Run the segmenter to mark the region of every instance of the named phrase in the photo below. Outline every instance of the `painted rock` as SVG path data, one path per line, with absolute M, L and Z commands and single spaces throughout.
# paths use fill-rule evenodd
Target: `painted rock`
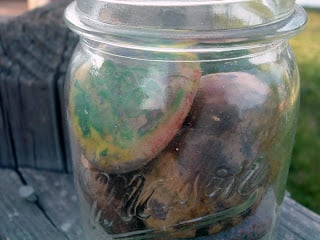
M 199 84 L 201 71 L 198 63 L 192 62 L 137 61 L 122 59 L 120 63 L 115 60 L 105 60 L 100 66 L 84 64 L 75 72 L 70 90 L 69 105 L 69 114 L 73 131 L 75 138 L 79 143 L 86 158 L 97 167 L 111 173 L 124 173 L 140 168 L 162 151 L 177 133 L 190 109 Z
M 220 231 L 240 222 L 257 207 L 269 183 L 270 167 L 264 155 L 264 150 L 274 131 L 272 120 L 277 115 L 278 106 L 272 97 L 274 93 L 270 87 L 252 75 L 245 73 L 235 72 L 214 74 L 202 77 L 199 89 L 191 110 L 182 128 L 166 149 L 151 163 L 152 167 L 150 172 L 145 174 L 145 182 L 141 194 L 141 202 L 145 203 L 145 215 L 150 216 L 144 221 L 147 227 L 153 229 L 161 229 L 185 237 L 191 237 L 198 234 L 200 230 L 211 234 Z M 207 227 L 200 222 L 203 217 L 207 223 L 212 225 L 206 229 L 197 229 L 197 225 Z

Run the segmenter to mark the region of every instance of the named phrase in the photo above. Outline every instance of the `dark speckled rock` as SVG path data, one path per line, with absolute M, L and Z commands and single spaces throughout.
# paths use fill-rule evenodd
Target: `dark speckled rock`
M 207 75 L 201 79 L 199 90 L 190 113 L 183 127 L 172 142 L 152 164 L 152 172 L 145 176 L 145 183 L 141 195 L 143 199 L 149 198 L 146 211 L 151 216 L 144 221 L 149 228 L 164 228 L 168 231 L 173 231 L 189 225 L 188 221 L 209 215 L 213 215 L 234 208 L 236 213 L 210 228 L 210 233 L 217 232 L 241 222 L 243 218 L 256 208 L 267 187 L 270 175 L 270 168 L 264 154 L 264 145 L 268 143 L 264 136 L 273 133 L 273 125 L 271 119 L 277 114 L 278 108 L 277 104 L 269 100 L 272 91 L 269 86 L 263 83 L 254 76 L 244 73 L 235 72 Z M 193 237 L 196 233 L 196 229 L 186 232 L 185 237 Z M 246 210 L 240 210 L 240 205 L 245 206 Z M 170 227 L 178 224 L 182 225 L 171 228 Z

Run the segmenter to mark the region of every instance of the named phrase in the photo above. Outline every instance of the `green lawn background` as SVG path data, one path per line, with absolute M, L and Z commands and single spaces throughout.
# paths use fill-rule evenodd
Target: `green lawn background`
M 289 41 L 293 49 L 299 66 L 301 81 L 301 99 L 300 112 L 297 131 L 296 138 L 288 180 L 288 189 L 294 199 L 316 212 L 320 214 L 320 10 L 308 10 L 308 15 L 309 19 L 305 30 Z

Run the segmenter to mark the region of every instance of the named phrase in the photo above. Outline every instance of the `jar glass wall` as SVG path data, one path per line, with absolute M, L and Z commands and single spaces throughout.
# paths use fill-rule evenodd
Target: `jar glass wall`
M 213 239 L 270 239 L 279 208 L 283 198 L 294 138 L 299 104 L 299 77 L 297 67 L 287 39 L 305 24 L 305 16 L 302 10 L 296 7 L 296 16 L 277 24 L 283 27 L 274 35 L 266 29 L 265 37 L 249 36 L 257 29 L 219 30 L 214 38 L 205 34 L 177 32 L 167 35 L 158 33 L 154 37 L 143 34 L 110 33 L 95 29 L 91 32 L 89 23 L 81 31 L 75 27 L 86 22 L 81 20 L 76 21 L 66 14 L 69 25 L 82 36 L 71 61 L 66 89 L 66 102 L 72 147 L 72 155 L 76 182 L 86 235 L 89 240 L 108 239 L 182 239 L 209 236 Z M 301 19 L 298 25 L 292 22 L 299 15 Z M 235 31 L 241 31 L 243 35 L 235 35 Z M 264 25 L 260 31 L 269 27 Z

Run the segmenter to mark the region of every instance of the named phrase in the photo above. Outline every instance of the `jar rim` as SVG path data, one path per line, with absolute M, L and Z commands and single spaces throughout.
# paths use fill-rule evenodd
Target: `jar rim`
M 307 15 L 304 9 L 300 6 L 295 4 L 292 9 L 289 15 L 279 20 L 252 26 L 247 26 L 236 28 L 200 29 L 186 29 L 154 28 L 147 28 L 143 26 L 134 26 L 118 24 L 109 24 L 92 18 L 81 11 L 76 1 L 74 1 L 65 9 L 65 21 L 69 28 L 78 34 L 82 37 L 102 42 L 109 41 L 113 39 L 123 42 L 131 42 L 132 39 L 137 40 L 142 44 L 158 42 L 164 43 L 169 42 L 200 42 L 206 44 L 223 44 L 246 43 L 261 41 L 270 41 L 285 38 L 287 39 L 297 34 L 305 25 L 307 21 Z M 112 0 L 116 2 L 127 1 L 125 0 Z M 208 0 L 207 2 L 215 1 Z

